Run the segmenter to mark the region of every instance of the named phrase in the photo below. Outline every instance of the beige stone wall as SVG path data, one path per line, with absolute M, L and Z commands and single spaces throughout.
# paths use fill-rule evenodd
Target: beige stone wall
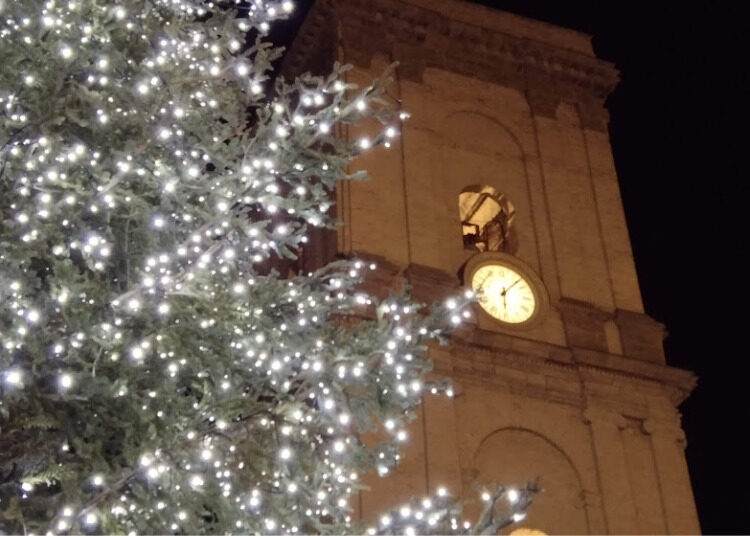
M 475 484 L 494 480 L 513 484 L 538 475 L 543 489 L 524 524 L 551 533 L 691 533 L 700 531 L 683 451 L 684 443 L 677 406 L 696 383 L 692 373 L 665 366 L 662 346 L 663 327 L 644 314 L 602 104 L 617 75 L 611 66 L 595 58 L 586 35 L 452 0 L 329 0 L 323 17 L 313 13 L 303 29 L 308 43 L 315 37 L 337 35 L 338 60 L 355 63 L 348 80 L 365 86 L 396 59 L 403 63 L 388 95 L 412 114 L 392 149 L 378 148 L 357 160 L 356 166 L 371 173 L 372 181 L 343 184 L 337 193 L 337 212 L 343 224 L 338 234 L 338 251 L 374 255 L 383 261 L 377 284 L 392 285 L 409 278 L 419 299 L 434 299 L 460 286 L 459 271 L 472 253 L 463 248 L 457 200 L 462 189 L 473 184 L 489 185 L 504 193 L 515 206 L 519 248 L 515 255 L 536 271 L 547 291 L 551 308 L 537 326 L 518 331 L 483 318 L 457 332 L 450 346 L 432 349 L 438 376 L 452 377 L 458 394 L 452 399 L 428 397 L 412 426 L 402 465 L 384 479 L 371 476 L 372 491 L 361 496 L 358 511 L 367 520 L 378 510 L 444 485 L 470 498 Z M 368 133 L 366 126 L 341 133 L 353 138 Z M 322 31 L 333 19 L 338 20 L 338 32 Z
M 341 250 L 362 251 L 382 256 L 399 265 L 420 264 L 455 274 L 471 254 L 463 249 L 457 203 L 460 190 L 473 184 L 489 185 L 506 194 L 516 208 L 516 226 L 520 247 L 517 256 L 534 268 L 544 282 L 553 303 L 564 297 L 584 302 L 608 313 L 620 309 L 642 313 L 643 309 L 607 135 L 582 128 L 572 105 L 559 104 L 556 119 L 533 115 L 524 96 L 516 90 L 446 72 L 427 69 L 422 83 L 398 79 L 390 91 L 413 116 L 404 124 L 402 140 L 389 152 L 379 149 L 361 158 L 357 164 L 372 174 L 374 181 L 347 184 L 340 196 L 340 217 L 345 223 L 340 234 Z M 529 336 L 565 344 L 561 315 L 553 311 L 545 324 Z M 349 78 L 363 86 L 386 69 L 388 61 L 377 56 L 368 69 L 357 68 Z M 621 352 L 620 335 L 612 321 L 607 350 Z
M 521 485 L 528 479 L 537 478 L 544 491 L 536 499 L 523 525 L 551 533 L 572 534 L 629 533 L 638 534 L 661 533 L 683 534 L 700 532 L 683 457 L 684 439 L 679 432 L 679 420 L 661 384 L 636 379 L 637 373 L 606 374 L 595 369 L 581 370 L 573 356 L 552 359 L 559 350 L 550 345 L 527 346 L 525 353 L 500 340 L 497 345 L 508 348 L 487 349 L 487 341 L 476 341 L 470 333 L 462 333 L 451 348 L 436 348 L 432 354 L 437 364 L 436 377 L 451 376 L 457 393 L 453 399 L 426 395 L 422 410 L 411 426 L 402 464 L 385 478 L 371 476 L 366 481 L 373 489 L 360 497 L 359 512 L 368 521 L 387 505 L 395 505 L 444 485 L 468 499 L 478 499 L 474 486 L 496 482 Z M 479 506 L 469 503 L 466 512 L 473 515 Z
M 372 490 L 361 495 L 359 514 L 369 521 L 386 505 L 395 505 L 444 485 L 472 501 L 466 508 L 469 517 L 478 510 L 475 486 L 497 482 L 519 486 L 529 479 L 538 478 L 543 491 L 532 506 L 523 525 L 550 533 L 571 534 L 648 534 L 659 533 L 686 534 L 700 532 L 683 454 L 684 440 L 679 431 L 679 419 L 661 384 L 634 379 L 637 374 L 607 374 L 591 369 L 581 371 L 572 358 L 566 367 L 561 362 L 549 363 L 556 348 L 543 345 L 532 349 L 536 356 L 510 349 L 478 350 L 473 341 L 456 340 L 454 347 L 432 352 L 438 364 L 437 376 L 452 376 L 457 395 L 452 399 L 427 395 L 420 415 L 414 420 L 401 466 L 384 478 L 369 477 Z
M 515 347 L 530 351 L 523 341 L 540 341 L 564 348 L 569 344 L 561 313 L 555 305 L 564 297 L 584 302 L 605 313 L 621 309 L 642 314 L 642 305 L 606 134 L 582 128 L 574 107 L 561 103 L 554 118 L 534 116 L 520 92 L 446 72 L 426 70 L 423 83 L 399 81 L 393 90 L 413 116 L 404 126 L 402 139 L 389 151 L 380 148 L 356 163 L 372 175 L 372 181 L 350 184 L 341 192 L 340 214 L 345 223 L 340 234 L 341 249 L 376 254 L 403 268 L 416 263 L 454 275 L 471 254 L 463 249 L 457 205 L 460 189 L 473 184 L 487 184 L 506 194 L 517 209 L 516 227 L 520 244 L 517 256 L 534 268 L 544 282 L 554 307 L 540 327 L 518 334 L 493 323 L 483 328 L 512 335 Z M 424 493 L 444 484 L 472 498 L 474 484 L 493 481 L 522 483 L 523 478 L 538 476 L 545 491 L 537 500 L 524 525 L 553 533 L 609 533 L 695 532 L 699 530 L 679 442 L 655 438 L 640 427 L 626 427 L 622 410 L 582 410 L 586 397 L 576 386 L 576 377 L 547 378 L 522 366 L 502 371 L 513 380 L 490 385 L 466 383 L 455 401 L 426 400 L 424 413 L 413 423 L 402 466 L 361 498 L 360 511 L 365 517 L 398 500 Z M 533 385 L 575 388 L 578 401 L 562 404 L 547 392 L 530 396 L 512 392 Z M 606 352 L 623 353 L 617 323 L 609 320 L 603 333 Z M 369 69 L 355 69 L 351 78 L 365 84 L 388 65 L 384 58 L 377 58 Z M 606 405 L 627 392 L 625 385 L 592 387 Z
M 582 128 L 574 107 L 560 103 L 556 119 L 532 115 L 525 97 L 517 91 L 451 73 L 427 69 L 423 83 L 398 80 L 391 90 L 413 116 L 405 123 L 402 143 L 395 146 L 390 155 L 378 150 L 360 159 L 358 165 L 368 170 L 376 180 L 352 185 L 349 193 L 348 248 L 380 254 L 397 263 L 418 263 L 454 273 L 469 255 L 462 247 L 457 201 L 461 189 L 472 184 L 489 184 L 507 195 L 517 208 L 516 228 L 520 238 L 519 257 L 536 269 L 555 300 L 563 296 L 587 302 L 609 312 L 618 308 L 642 313 L 642 304 L 607 134 Z M 381 73 L 389 63 L 378 56 L 369 69 L 356 69 L 350 79 L 365 84 Z M 376 224 L 378 235 L 368 232 Z

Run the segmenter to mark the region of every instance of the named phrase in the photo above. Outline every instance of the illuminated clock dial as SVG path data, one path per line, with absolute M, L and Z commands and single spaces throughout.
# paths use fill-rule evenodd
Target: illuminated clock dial
M 513 324 L 522 323 L 530 319 L 537 309 L 537 302 L 535 294 L 527 280 L 514 269 L 499 263 L 483 264 L 474 271 L 471 277 L 471 287 L 477 293 L 480 306 L 490 315 L 500 321 Z

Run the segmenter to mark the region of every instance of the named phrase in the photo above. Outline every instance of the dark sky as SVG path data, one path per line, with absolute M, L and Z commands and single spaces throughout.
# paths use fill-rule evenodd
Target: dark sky
M 749 414 L 746 392 L 750 392 L 747 344 L 750 340 L 745 278 L 750 276 L 745 262 L 747 243 L 747 172 L 750 91 L 748 62 L 750 27 L 740 2 L 659 2 L 596 0 L 476 0 L 480 3 L 592 34 L 596 55 L 617 64 L 623 79 L 609 100 L 612 144 L 640 282 L 647 312 L 668 327 L 669 335 L 665 342 L 668 364 L 696 371 L 700 384 L 682 408 L 688 441 L 687 456 L 701 523 L 704 533 L 750 533 L 747 509 L 750 505 L 750 455 L 745 437 Z M 302 13 L 312 0 L 299 0 Z

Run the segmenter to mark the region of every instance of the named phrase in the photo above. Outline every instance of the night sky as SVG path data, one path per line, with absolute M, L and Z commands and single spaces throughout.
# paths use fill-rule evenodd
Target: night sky
M 693 370 L 699 375 L 699 386 L 681 408 L 688 441 L 687 457 L 702 528 L 705 533 L 749 533 L 746 507 L 750 507 L 750 455 L 745 437 L 749 415 L 746 392 L 750 392 L 747 343 L 750 343 L 749 304 L 744 299 L 748 271 L 745 261 L 748 238 L 748 189 L 745 165 L 749 152 L 750 117 L 749 20 L 741 8 L 742 2 L 661 2 L 548 0 L 476 0 L 480 3 L 591 34 L 597 56 L 615 63 L 623 78 L 609 100 L 611 140 L 646 311 L 667 326 L 669 334 L 665 344 L 668 364 Z M 302 0 L 296 19 L 288 24 L 290 34 L 312 1 Z

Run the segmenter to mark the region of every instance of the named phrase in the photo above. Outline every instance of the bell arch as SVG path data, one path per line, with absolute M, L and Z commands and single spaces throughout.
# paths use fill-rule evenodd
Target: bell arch
M 505 243 L 505 248 L 488 248 L 492 250 L 508 252 L 525 260 L 538 270 L 539 265 L 534 222 L 534 212 L 531 201 L 524 149 L 513 129 L 499 120 L 482 113 L 470 111 L 455 111 L 446 115 L 441 122 L 441 136 L 443 143 L 440 156 L 442 181 L 445 198 L 453 205 L 450 221 L 455 227 L 445 231 L 456 237 L 456 242 L 451 241 L 452 254 L 459 265 L 465 258 L 465 250 L 474 248 L 469 239 L 464 243 L 462 219 L 456 208 L 456 196 L 464 197 L 472 188 L 485 189 L 496 199 L 510 200 L 512 207 L 511 232 L 515 239 Z
M 518 247 L 518 239 L 513 226 L 515 217 L 515 208 L 511 201 L 502 193 L 490 185 L 472 185 L 464 188 L 458 196 L 458 205 L 463 239 L 464 249 L 483 252 L 492 251 L 515 253 Z
M 584 492 L 580 476 L 572 461 L 560 447 L 546 437 L 534 431 L 523 428 L 509 427 L 493 431 L 481 441 L 473 457 L 473 461 L 478 483 L 489 483 L 494 482 L 522 484 L 529 478 L 537 477 L 543 491 L 536 496 L 522 525 L 551 534 L 571 533 L 586 534 L 590 532 L 584 497 Z

